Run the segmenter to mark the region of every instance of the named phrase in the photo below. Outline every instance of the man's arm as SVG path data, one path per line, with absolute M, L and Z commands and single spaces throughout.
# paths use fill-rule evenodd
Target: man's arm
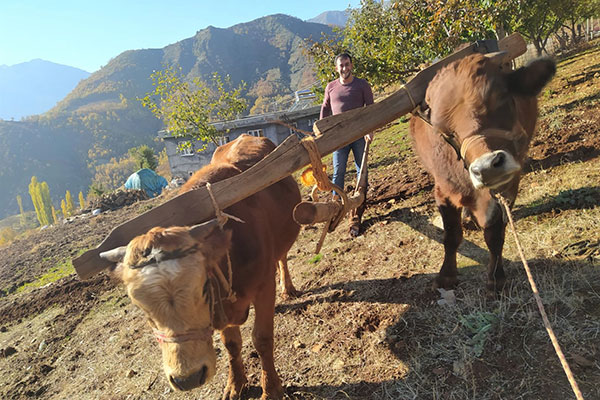
M 363 90 L 363 95 L 365 104 L 363 105 L 370 105 L 374 103 L 374 100 L 372 91 L 371 87 L 368 82 L 365 81 L 365 84 Z
M 325 90 L 324 99 L 321 107 L 320 114 L 320 119 L 333 115 L 332 114 L 329 91 L 329 84 L 328 84 Z

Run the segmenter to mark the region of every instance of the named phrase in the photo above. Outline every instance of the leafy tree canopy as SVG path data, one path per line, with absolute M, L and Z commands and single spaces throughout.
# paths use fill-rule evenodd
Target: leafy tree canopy
M 248 102 L 241 96 L 246 84 L 242 82 L 237 88 L 231 88 L 231 82 L 229 77 L 222 79 L 217 73 L 213 74 L 210 84 L 195 78 L 190 82 L 184 80 L 180 71 L 176 71 L 174 67 L 170 67 L 163 70 L 154 72 L 151 76 L 153 82 L 154 90 L 146 94 L 143 98 L 139 99 L 144 107 L 148 108 L 154 115 L 163 121 L 167 132 L 173 136 L 197 140 L 205 143 L 212 142 L 216 144 L 220 133 L 210 124 L 214 121 L 235 119 L 246 107 Z

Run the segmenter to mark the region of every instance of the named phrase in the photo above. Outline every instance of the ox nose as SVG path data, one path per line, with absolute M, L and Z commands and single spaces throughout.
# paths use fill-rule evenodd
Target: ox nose
M 203 366 L 200 370 L 186 377 L 181 377 L 169 376 L 170 384 L 176 389 L 182 391 L 188 391 L 198 387 L 204 384 L 206 380 L 207 372 L 207 367 Z
M 487 153 L 477 158 L 469 167 L 469 172 L 473 183 L 476 188 L 488 187 L 495 188 L 504 184 L 511 180 L 515 172 L 519 170 L 520 166 L 510 154 L 502 150 L 498 150 L 493 152 Z

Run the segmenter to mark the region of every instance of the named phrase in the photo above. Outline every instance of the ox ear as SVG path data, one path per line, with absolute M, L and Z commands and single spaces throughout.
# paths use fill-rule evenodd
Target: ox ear
M 508 75 L 507 81 L 510 92 L 517 95 L 530 96 L 537 96 L 554 75 L 556 71 L 556 66 L 554 61 L 548 58 L 543 58 L 535 60 L 525 67 L 522 67 L 513 72 Z
M 190 228 L 189 233 L 194 239 L 200 242 L 206 239 L 214 230 L 219 228 L 219 224 L 216 218 L 211 220 L 204 223 L 195 225 Z
M 206 256 L 210 255 L 212 258 L 219 259 L 224 256 L 230 247 L 232 234 L 230 230 L 223 230 L 220 228 L 217 220 L 213 218 L 213 220 L 191 227 L 189 232 L 191 236 L 199 242 L 201 250 Z
M 101 252 L 99 255 L 101 258 L 112 262 L 114 263 L 118 263 L 122 261 L 125 255 L 126 251 L 126 246 L 122 246 L 105 252 Z

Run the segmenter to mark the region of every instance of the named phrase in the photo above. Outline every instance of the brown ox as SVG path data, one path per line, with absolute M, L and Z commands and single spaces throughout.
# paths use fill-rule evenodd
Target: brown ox
M 292 219 L 293 208 L 301 199 L 296 182 L 289 177 L 223 210 L 245 222 L 238 222 L 230 219 L 222 230 L 216 220 L 192 227 L 154 228 L 147 233 L 133 239 L 127 246 L 102 253 L 103 257 L 119 263 L 114 273 L 124 282 L 131 300 L 145 312 L 162 350 L 164 369 L 171 387 L 178 390 L 189 390 L 204 384 L 215 374 L 216 356 L 212 341 L 213 328 L 221 331 L 221 338 L 229 354 L 229 377 L 223 399 L 239 398 L 247 380 L 241 356 L 242 342 L 239 326 L 246 321 L 251 303 L 255 309 L 255 321 L 252 335 L 253 343 L 261 359 L 263 398 L 280 398 L 284 395 L 282 385 L 274 366 L 273 353 L 273 326 L 275 295 L 275 277 L 278 259 L 287 276 L 285 262 L 287 253 L 298 235 L 299 227 Z M 195 173 L 182 189 L 184 191 L 238 174 L 260 160 L 276 147 L 267 139 L 245 135 L 217 149 L 210 164 Z M 227 278 L 230 258 L 234 298 L 228 298 L 227 281 L 219 281 L 217 269 Z M 294 291 L 288 276 L 288 290 Z
M 426 168 L 433 176 L 435 183 L 434 196 L 444 224 L 444 259 L 439 273 L 434 282 L 434 287 L 453 287 L 457 282 L 456 252 L 463 237 L 461 222 L 461 209 L 466 208 L 484 231 L 485 242 L 490 252 L 487 274 L 487 289 L 498 290 L 505 284 L 502 257 L 506 222 L 499 204 L 492 195 L 498 193 L 505 197 L 512 205 L 517 195 L 522 168 L 535 127 L 537 116 L 537 101 L 536 97 L 555 72 L 555 64 L 549 59 L 540 59 L 515 71 L 504 71 L 494 58 L 476 54 L 452 63 L 440 71 L 430 83 L 426 92 L 426 102 L 429 107 L 431 125 L 418 118 L 411 118 L 410 131 L 415 149 Z

